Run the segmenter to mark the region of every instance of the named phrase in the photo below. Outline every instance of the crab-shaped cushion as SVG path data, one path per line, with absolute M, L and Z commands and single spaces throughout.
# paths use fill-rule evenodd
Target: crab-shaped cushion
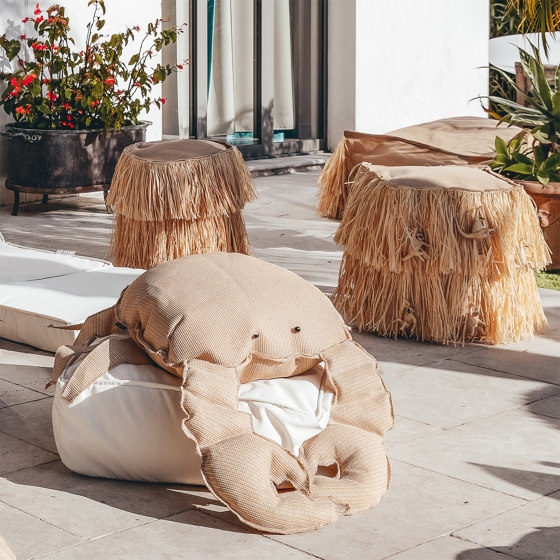
M 195 442 L 202 459 L 202 476 L 210 491 L 248 525 L 270 532 L 293 533 L 322 527 L 342 515 L 362 511 L 377 503 L 389 485 L 389 465 L 381 443 L 393 420 L 391 400 L 377 372 L 376 360 L 352 340 L 344 322 L 329 300 L 320 290 L 286 269 L 242 254 L 206 253 L 164 263 L 144 273 L 124 291 L 116 307 L 87 321 L 80 337 L 107 335 L 115 323 L 121 328 L 127 328 L 133 340 L 159 365 L 182 379 L 183 432 Z M 320 386 L 333 394 L 327 426 L 302 444 L 296 452 L 257 432 L 254 417 L 239 404 L 240 384 L 297 376 L 318 368 L 322 371 Z

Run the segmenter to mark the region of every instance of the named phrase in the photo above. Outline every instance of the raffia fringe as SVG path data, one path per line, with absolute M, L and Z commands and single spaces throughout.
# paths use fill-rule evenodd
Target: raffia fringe
M 189 220 L 231 214 L 243 208 L 246 203 L 252 201 L 256 196 L 252 178 L 241 154 L 234 146 L 212 156 L 194 158 L 176 162 L 160 162 L 148 161 L 132 156 L 124 151 L 116 167 L 107 201 L 116 213 L 138 221 Z
M 138 221 L 116 214 L 113 231 L 110 260 L 116 266 L 150 269 L 160 263 L 188 255 L 215 251 L 234 252 L 246 254 L 252 253 L 241 211 L 236 211 L 230 216 L 220 215 L 192 220 Z
M 322 216 L 337 219 L 341 219 L 343 214 L 348 194 L 348 179 L 352 166 L 349 156 L 345 136 L 343 136 L 332 155 L 327 162 L 321 174 L 318 179 L 319 193 L 318 211 Z
M 534 203 L 521 186 L 513 184 L 502 190 L 474 191 L 462 189 L 419 188 L 396 186 L 378 177 L 362 165 L 358 170 L 341 224 L 334 238 L 336 242 L 344 246 L 348 255 L 358 258 L 368 267 L 393 273 L 410 275 L 416 272 L 424 276 L 459 272 L 467 277 L 478 276 L 492 278 L 505 275 L 514 276 L 521 270 L 540 270 L 550 262 L 550 252 L 543 238 Z M 496 229 L 487 240 L 462 237 L 458 228 L 467 233 L 472 231 L 476 210 L 481 206 L 488 226 Z M 427 256 L 403 260 L 412 251 L 411 238 L 416 227 L 421 231 L 430 247 L 425 249 Z
M 538 222 L 535 204 L 520 185 L 511 182 L 502 190 L 480 190 L 401 187 L 378 178 L 365 164 L 357 168 L 351 194 L 334 241 L 345 246 L 338 286 L 332 300 L 345 320 L 359 329 L 372 331 L 384 336 L 396 336 L 406 307 L 412 306 L 418 323 L 415 335 L 421 340 L 445 343 L 465 343 L 467 319 L 474 310 L 487 326 L 486 332 L 480 331 L 480 339 L 489 344 L 510 342 L 531 336 L 546 326 L 533 271 L 544 268 L 550 261 L 550 253 Z M 464 237 L 461 232 L 472 233 L 476 210 L 480 206 L 492 232 L 488 238 L 479 239 Z M 427 244 L 419 256 L 411 244 L 415 228 L 422 232 Z
M 343 258 L 337 290 L 333 296 L 333 303 L 347 322 L 361 330 L 373 331 L 382 336 L 396 336 L 399 330 L 395 320 L 402 317 L 404 310 L 403 302 L 410 302 L 414 307 L 414 314 L 417 320 L 417 336 L 419 340 L 443 343 L 464 343 L 466 339 L 466 320 L 472 309 L 479 310 L 481 319 L 488 327 L 486 334 L 480 339 L 487 344 L 508 343 L 524 338 L 531 338 L 535 332 L 540 332 L 548 325 L 541 306 L 533 271 L 520 269 L 511 276 L 499 275 L 493 278 L 467 275 L 461 272 L 454 272 L 447 275 L 424 275 L 417 262 L 406 272 L 397 273 L 374 269 L 358 259 L 346 253 Z

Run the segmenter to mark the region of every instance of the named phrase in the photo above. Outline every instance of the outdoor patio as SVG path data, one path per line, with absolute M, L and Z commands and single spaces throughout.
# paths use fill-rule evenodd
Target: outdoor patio
M 72 473 L 58 460 L 50 418 L 53 389 L 45 389 L 54 355 L 0 339 L 0 532 L 16 551 L 17 559 L 119 559 L 290 558 L 426 560 L 559 560 L 560 551 L 560 292 L 540 290 L 542 301 L 551 328 L 532 340 L 494 348 L 472 343 L 461 347 L 422 344 L 414 341 L 385 339 L 369 334 L 353 333 L 354 338 L 378 359 L 384 381 L 393 398 L 396 422 L 385 443 L 393 471 L 390 489 L 377 508 L 341 520 L 319 531 L 294 535 L 265 535 L 252 531 L 202 488 L 134 483 L 90 478 Z M 294 271 L 329 294 L 336 286 L 342 251 L 332 240 L 339 223 L 319 217 L 316 211 L 316 169 L 256 178 L 259 199 L 245 208 L 247 228 L 256 256 Z M 112 217 L 106 213 L 101 193 L 49 201 L 48 206 L 23 206 L 18 217 L 12 217 L 8 206 L 0 207 L 0 231 L 8 242 L 39 248 L 73 250 L 79 254 L 107 258 Z

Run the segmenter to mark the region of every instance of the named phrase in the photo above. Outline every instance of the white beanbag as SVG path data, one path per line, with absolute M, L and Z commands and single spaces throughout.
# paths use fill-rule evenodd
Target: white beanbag
M 122 364 L 105 373 L 71 403 L 61 396 L 69 379 L 77 366 L 77 362 L 66 370 L 57 381 L 52 413 L 54 435 L 58 451 L 62 461 L 69 469 L 84 475 L 131 480 L 203 485 L 200 470 L 200 458 L 197 454 L 194 441 L 186 438 L 181 428 L 182 416 L 180 407 L 181 391 L 181 380 L 154 365 L 140 365 Z
M 129 480 L 203 485 L 200 469 L 202 461 L 196 451 L 195 443 L 184 435 L 181 426 L 184 415 L 181 410 L 181 379 L 154 365 L 121 364 L 106 372 L 71 402 L 62 397 L 63 390 L 82 360 L 78 359 L 64 371 L 57 381 L 52 413 L 55 441 L 62 461 L 69 469 L 85 475 Z M 333 393 L 323 387 L 324 369 L 319 364 L 304 374 L 290 378 L 259 380 L 241 385 L 239 392 L 239 410 L 251 414 L 255 432 L 278 443 L 286 449 L 297 455 L 303 442 L 321 432 L 328 423 Z M 127 335 L 111 335 L 125 338 Z

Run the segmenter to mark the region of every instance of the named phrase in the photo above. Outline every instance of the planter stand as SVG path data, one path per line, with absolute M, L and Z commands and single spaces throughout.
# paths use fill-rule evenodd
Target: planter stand
M 42 204 L 47 204 L 49 195 L 74 194 L 104 191 L 103 192 L 105 201 L 106 200 L 110 184 L 111 183 L 105 183 L 97 185 L 53 188 L 54 187 L 34 187 L 18 185 L 6 180 L 5 183 L 5 188 L 14 192 L 14 201 L 12 213 L 13 217 L 18 215 L 20 200 L 20 193 L 39 194 L 43 194 Z

